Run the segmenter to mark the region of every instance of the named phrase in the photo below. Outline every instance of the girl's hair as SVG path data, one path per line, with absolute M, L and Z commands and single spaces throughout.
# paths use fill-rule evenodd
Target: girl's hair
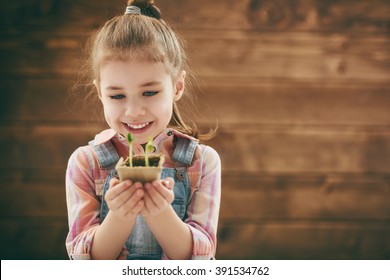
M 140 14 L 132 13 L 117 16 L 106 22 L 103 27 L 98 30 L 91 39 L 90 46 L 90 54 L 87 66 L 89 68 L 87 72 L 89 77 L 87 88 L 93 88 L 91 84 L 93 80 L 100 81 L 100 68 L 103 63 L 113 60 L 125 60 L 135 58 L 150 62 L 163 63 L 173 80 L 177 78 L 181 70 L 185 70 L 187 73 L 191 73 L 187 67 L 187 61 L 182 42 L 179 39 L 168 24 L 162 19 L 160 11 L 155 5 L 153 0 L 128 0 L 128 6 L 137 6 L 140 10 Z M 170 121 L 169 126 L 176 129 L 181 132 L 202 140 L 208 140 L 214 136 L 216 130 L 210 130 L 210 132 L 205 134 L 200 134 L 194 122 L 190 120 L 185 121 L 181 113 L 178 105 L 174 101 L 173 108 L 173 113 Z M 191 95 L 188 91 L 186 85 L 186 92 L 183 96 L 184 101 L 180 101 L 184 106 L 188 118 L 194 118 L 188 112 L 195 107 Z M 95 88 L 94 95 L 97 96 Z

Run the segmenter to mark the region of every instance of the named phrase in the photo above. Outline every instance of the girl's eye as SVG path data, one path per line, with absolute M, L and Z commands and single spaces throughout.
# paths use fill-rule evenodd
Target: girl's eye
M 121 99 L 125 98 L 125 95 L 123 94 L 116 94 L 118 95 L 113 95 L 109 97 L 112 99 Z
M 148 97 L 156 95 L 158 92 L 156 91 L 147 91 L 142 94 L 145 96 L 150 96 Z

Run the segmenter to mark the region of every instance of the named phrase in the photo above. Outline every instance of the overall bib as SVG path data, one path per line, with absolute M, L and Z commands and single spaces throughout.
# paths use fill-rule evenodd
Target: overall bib
M 185 220 L 186 209 L 189 202 L 191 192 L 189 179 L 186 166 L 191 164 L 198 141 L 185 138 L 177 138 L 174 152 L 172 158 L 175 164 L 175 168 L 163 168 L 161 178 L 171 177 L 175 180 L 174 189 L 174 200 L 172 203 L 172 207 L 181 220 Z M 138 215 L 134 227 L 125 244 L 128 251 L 127 259 L 150 260 L 162 259 L 162 250 L 160 246 L 141 215 Z M 100 222 L 102 222 L 108 213 L 109 209 L 104 198 L 105 194 L 109 187 L 110 178 L 117 177 L 117 173 L 115 169 L 115 165 L 118 161 L 119 157 L 111 141 L 98 145 L 94 146 L 92 140 L 90 144 L 94 149 L 97 155 L 99 161 L 100 167 L 107 170 L 108 175 L 105 181 L 102 197 L 100 217 Z

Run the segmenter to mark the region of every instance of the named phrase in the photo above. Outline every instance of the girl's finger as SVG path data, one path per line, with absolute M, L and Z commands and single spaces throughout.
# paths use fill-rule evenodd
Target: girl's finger
M 115 178 L 112 178 L 109 182 L 109 188 L 113 188 L 114 187 L 118 184 L 120 183 L 119 179 Z
M 122 193 L 129 190 L 131 186 L 131 181 L 127 180 L 121 183 L 116 181 L 118 179 L 113 179 L 111 180 L 110 181 L 110 187 L 106 193 L 105 195 L 105 199 L 107 200 L 111 200 L 118 196 Z M 136 184 L 133 185 L 136 186 Z
M 170 190 L 172 190 L 174 186 L 174 179 L 170 177 L 165 178 L 163 181 L 162 179 L 162 184 L 167 188 Z
M 136 214 L 140 213 L 143 209 L 144 208 L 144 204 L 145 204 L 143 200 L 141 200 L 143 199 L 139 200 L 133 208 L 126 213 L 126 215 L 133 214 L 133 215 Z
M 144 205 L 144 211 L 149 214 L 151 214 L 154 209 L 156 209 L 156 206 L 150 196 L 146 190 L 143 197 Z
M 117 209 L 122 208 L 126 209 L 133 206 L 139 199 L 143 194 L 143 191 L 142 191 L 140 186 L 135 185 L 128 189 L 129 190 L 124 191 L 114 198 L 111 202 L 114 204 Z
M 120 207 L 121 208 L 122 208 L 125 213 L 133 213 L 138 212 L 140 212 L 135 210 L 137 209 L 141 206 L 140 203 L 143 204 L 143 200 L 142 199 L 144 195 L 144 191 L 141 189 L 137 189 Z
M 145 193 L 144 197 L 145 205 L 146 209 L 147 207 L 148 212 L 152 212 L 157 207 L 154 201 L 151 196 L 150 190 L 149 189 L 151 185 L 150 184 L 146 184 L 144 185 Z
M 157 192 L 166 200 L 170 195 L 171 191 L 172 193 L 173 186 L 172 182 L 169 180 L 164 180 L 162 181 L 154 181 L 152 184 Z
M 155 188 L 160 187 L 161 191 L 164 187 L 158 182 L 154 182 L 153 184 L 147 183 L 149 184 L 145 184 L 145 189 L 153 203 L 157 208 L 159 208 L 166 203 L 166 201 L 162 194 Z

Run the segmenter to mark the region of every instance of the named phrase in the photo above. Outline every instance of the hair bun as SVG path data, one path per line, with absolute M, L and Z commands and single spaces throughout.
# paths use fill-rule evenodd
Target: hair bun
M 140 8 L 141 10 L 141 14 L 146 16 L 158 19 L 161 19 L 161 13 L 159 9 L 155 6 L 154 1 L 155 0 L 129 0 L 127 5 L 130 6 L 136 6 Z

